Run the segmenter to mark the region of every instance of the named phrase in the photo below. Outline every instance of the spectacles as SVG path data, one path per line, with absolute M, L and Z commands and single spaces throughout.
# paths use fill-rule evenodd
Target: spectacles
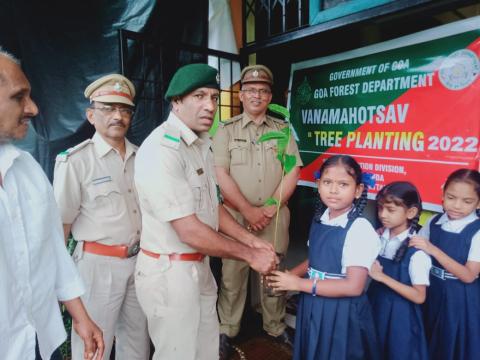
M 123 107 L 106 106 L 102 106 L 100 107 L 91 107 L 91 109 L 95 109 L 100 111 L 106 116 L 112 116 L 117 110 L 122 116 L 126 116 L 130 117 L 134 115 L 134 110 L 129 108 Z
M 248 94 L 250 96 L 258 95 L 262 96 L 266 96 L 272 93 L 271 92 L 271 91 L 267 89 L 262 89 L 248 88 L 246 89 L 242 89 L 241 91 Z

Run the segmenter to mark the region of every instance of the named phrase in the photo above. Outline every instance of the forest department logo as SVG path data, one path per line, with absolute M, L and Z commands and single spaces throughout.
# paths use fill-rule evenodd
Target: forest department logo
M 303 82 L 302 83 L 297 89 L 297 98 L 301 106 L 307 104 L 311 97 L 312 91 L 312 89 L 308 82 L 306 77 L 305 77 Z
M 480 72 L 480 62 L 475 52 L 468 49 L 462 49 L 454 52 L 445 59 L 440 66 L 439 75 L 440 82 L 448 89 L 453 90 L 461 90 L 472 84 L 478 76 Z

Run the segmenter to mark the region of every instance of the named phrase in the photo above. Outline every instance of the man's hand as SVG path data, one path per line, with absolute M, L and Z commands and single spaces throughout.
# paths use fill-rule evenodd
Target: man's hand
M 257 237 L 252 237 L 252 239 L 250 242 L 249 246 L 252 248 L 259 249 L 263 249 L 267 250 L 274 251 L 273 245 L 266 241 Z
M 86 319 L 80 322 L 72 321 L 73 328 L 82 339 L 84 342 L 84 359 L 92 360 L 91 359 L 99 360 L 103 359 L 104 345 L 103 334 L 100 328 L 90 319 Z
M 271 219 L 276 215 L 277 211 L 277 205 L 270 205 L 268 206 L 263 206 L 262 209 L 263 213 L 267 218 Z
M 64 301 L 63 302 L 67 310 L 72 317 L 72 324 L 74 329 L 84 342 L 85 347 L 84 352 L 84 359 L 93 360 L 103 360 L 104 344 L 102 331 L 98 327 L 90 318 L 80 298 L 78 297 L 73 299 Z
M 250 226 L 251 230 L 257 231 L 261 231 L 269 224 L 271 219 L 264 215 L 263 211 L 263 207 L 252 206 L 246 211 L 242 212 L 242 215 Z
M 251 249 L 251 255 L 250 260 L 248 261 L 251 268 L 258 272 L 262 274 L 267 274 L 277 267 L 277 263 L 280 261 L 273 250 L 259 249 Z

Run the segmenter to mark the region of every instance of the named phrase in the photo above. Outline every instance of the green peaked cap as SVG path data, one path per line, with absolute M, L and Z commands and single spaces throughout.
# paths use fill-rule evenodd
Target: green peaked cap
M 219 85 L 217 75 L 217 70 L 209 65 L 201 63 L 192 64 L 186 65 L 178 69 L 171 79 L 169 86 L 165 95 L 165 100 L 170 101 L 173 97 L 185 95 L 199 88 L 204 87 L 219 89 Z

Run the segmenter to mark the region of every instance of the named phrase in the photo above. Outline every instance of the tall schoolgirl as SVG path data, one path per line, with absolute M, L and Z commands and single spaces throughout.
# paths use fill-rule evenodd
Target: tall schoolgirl
M 426 288 L 429 284 L 429 276 L 431 265 L 431 258 L 424 252 L 412 247 L 408 248 L 411 236 L 415 234 L 422 206 L 420 196 L 415 186 L 408 182 L 394 182 L 383 187 L 377 195 L 377 203 L 378 217 L 384 227 L 379 230 L 382 246 L 380 255 L 370 270 L 370 275 L 374 281 L 370 284 L 368 295 L 371 303 L 376 327 L 378 333 L 382 359 L 389 360 L 428 360 L 427 344 L 424 331 L 422 313 L 420 306 L 426 299 Z
M 443 203 L 444 213 L 433 217 L 419 232 L 419 236 L 411 238 L 410 245 L 422 250 L 431 255 L 433 262 L 431 273 L 431 283 L 427 296 L 425 311 L 425 326 L 431 359 L 440 360 L 469 360 L 478 359 L 480 355 L 480 284 L 478 278 L 480 270 L 480 220 L 478 216 L 478 210 L 480 206 L 480 172 L 468 169 L 461 169 L 454 172 L 448 177 L 443 190 Z
M 324 211 L 314 215 L 309 236 L 309 258 L 288 273 L 276 271 L 269 278 L 270 284 L 279 290 L 295 290 L 301 292 L 297 314 L 294 353 L 294 360 L 363 359 L 378 359 L 379 351 L 370 305 L 364 291 L 369 269 L 379 253 L 380 243 L 378 236 L 370 223 L 361 217 L 366 201 L 367 190 L 362 180 L 362 171 L 358 164 L 351 156 L 337 155 L 326 160 L 319 171 L 317 184 Z

